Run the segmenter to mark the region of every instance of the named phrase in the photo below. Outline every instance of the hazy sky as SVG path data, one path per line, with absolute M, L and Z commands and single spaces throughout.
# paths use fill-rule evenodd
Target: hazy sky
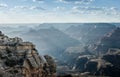
M 120 0 L 0 0 L 0 23 L 35 23 L 52 22 L 120 22 Z

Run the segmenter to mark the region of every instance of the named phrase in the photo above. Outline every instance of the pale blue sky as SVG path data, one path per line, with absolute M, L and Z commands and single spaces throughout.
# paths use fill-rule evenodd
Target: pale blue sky
M 120 22 L 120 0 L 0 0 L 0 23 L 41 23 L 58 22 L 68 22 L 66 23 L 73 22 Z

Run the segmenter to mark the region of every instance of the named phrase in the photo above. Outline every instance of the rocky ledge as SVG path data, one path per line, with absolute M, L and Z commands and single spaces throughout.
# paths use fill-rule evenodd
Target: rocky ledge
M 40 56 L 38 52 L 35 47 L 35 45 L 30 42 L 25 42 L 20 38 L 17 37 L 13 38 L 9 38 L 9 37 L 5 35 L 0 31 L 0 77 L 46 77 L 48 76 L 55 77 L 56 70 L 56 66 L 54 61 L 52 57 L 48 55 L 43 56 L 45 57 Z

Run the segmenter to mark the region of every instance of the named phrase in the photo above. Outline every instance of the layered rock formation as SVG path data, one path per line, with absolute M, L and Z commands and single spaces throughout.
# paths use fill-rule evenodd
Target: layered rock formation
M 81 43 L 86 44 L 94 44 L 95 43 L 103 37 L 104 37 L 107 33 L 112 32 L 110 31 L 116 28 L 116 26 L 111 24 L 105 23 L 85 23 L 81 24 L 77 24 L 79 25 L 77 26 L 72 25 L 71 27 L 67 28 L 65 32 L 73 38 L 74 38 L 80 41 Z
M 40 56 L 39 55 L 38 51 L 36 50 L 35 45 L 30 42 L 23 42 L 23 40 L 22 39 L 17 37 L 13 38 L 9 38 L 9 37 L 5 35 L 0 32 L 0 77 L 45 77 L 49 75 L 51 75 L 53 77 L 54 77 L 53 74 L 54 75 L 56 71 L 55 72 L 56 68 L 55 63 L 52 57 L 48 56 L 49 55 L 45 56 L 45 60 Z M 50 61 L 51 63 L 51 64 L 49 63 Z M 54 68 L 54 72 L 53 70 Z
M 103 54 L 107 53 L 110 48 L 118 48 L 119 50 L 120 46 L 120 40 L 119 42 L 120 38 L 120 28 L 119 27 L 117 28 L 112 31 L 106 36 L 101 39 L 96 46 L 95 49 L 96 52 L 100 52 L 99 55 L 100 53 Z
M 98 54 L 93 53 L 95 54 L 87 55 L 88 56 L 83 55 L 79 57 L 76 61 L 76 65 L 75 63 L 76 67 L 75 70 L 79 70 L 83 74 L 85 75 L 87 71 L 87 75 L 105 76 L 115 77 L 119 77 L 120 75 L 120 40 L 119 42 L 120 38 L 120 29 L 119 27 L 117 28 L 111 32 L 106 36 L 100 40 L 100 41 L 95 47 L 95 49 L 92 49 Z

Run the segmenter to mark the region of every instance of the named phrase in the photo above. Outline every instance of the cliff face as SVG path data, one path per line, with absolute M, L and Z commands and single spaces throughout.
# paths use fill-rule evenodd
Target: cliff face
M 39 56 L 38 52 L 33 44 L 29 42 L 23 42 L 23 40 L 22 39 L 17 37 L 13 38 L 8 38 L 10 37 L 6 36 L 0 32 L 0 77 L 36 77 L 47 76 L 48 74 L 52 75 L 52 77 L 53 77 L 53 74 L 55 74 L 56 70 L 56 66 L 53 59 L 51 59 L 53 58 L 47 55 L 45 56 L 45 60 L 40 56 Z M 51 65 L 49 62 L 52 60 Z
M 100 41 L 97 45 L 95 49 L 95 51 L 100 52 L 103 54 L 108 52 L 107 51 L 110 49 L 108 48 L 118 48 L 119 50 L 120 46 L 120 40 L 119 42 L 120 38 L 120 28 L 117 28 L 111 32 L 106 36 L 100 40 Z
M 91 54 L 87 55 L 89 54 L 86 55 L 83 55 L 77 58 L 74 68 L 76 70 L 83 72 L 82 74 L 92 75 L 101 76 L 119 77 L 120 75 L 120 40 L 119 42 L 120 38 L 120 28 L 116 28 L 116 29 L 109 33 L 108 35 L 101 39 L 95 47 L 95 51 L 97 54 L 97 56 L 94 52 L 94 54 L 89 55 Z

